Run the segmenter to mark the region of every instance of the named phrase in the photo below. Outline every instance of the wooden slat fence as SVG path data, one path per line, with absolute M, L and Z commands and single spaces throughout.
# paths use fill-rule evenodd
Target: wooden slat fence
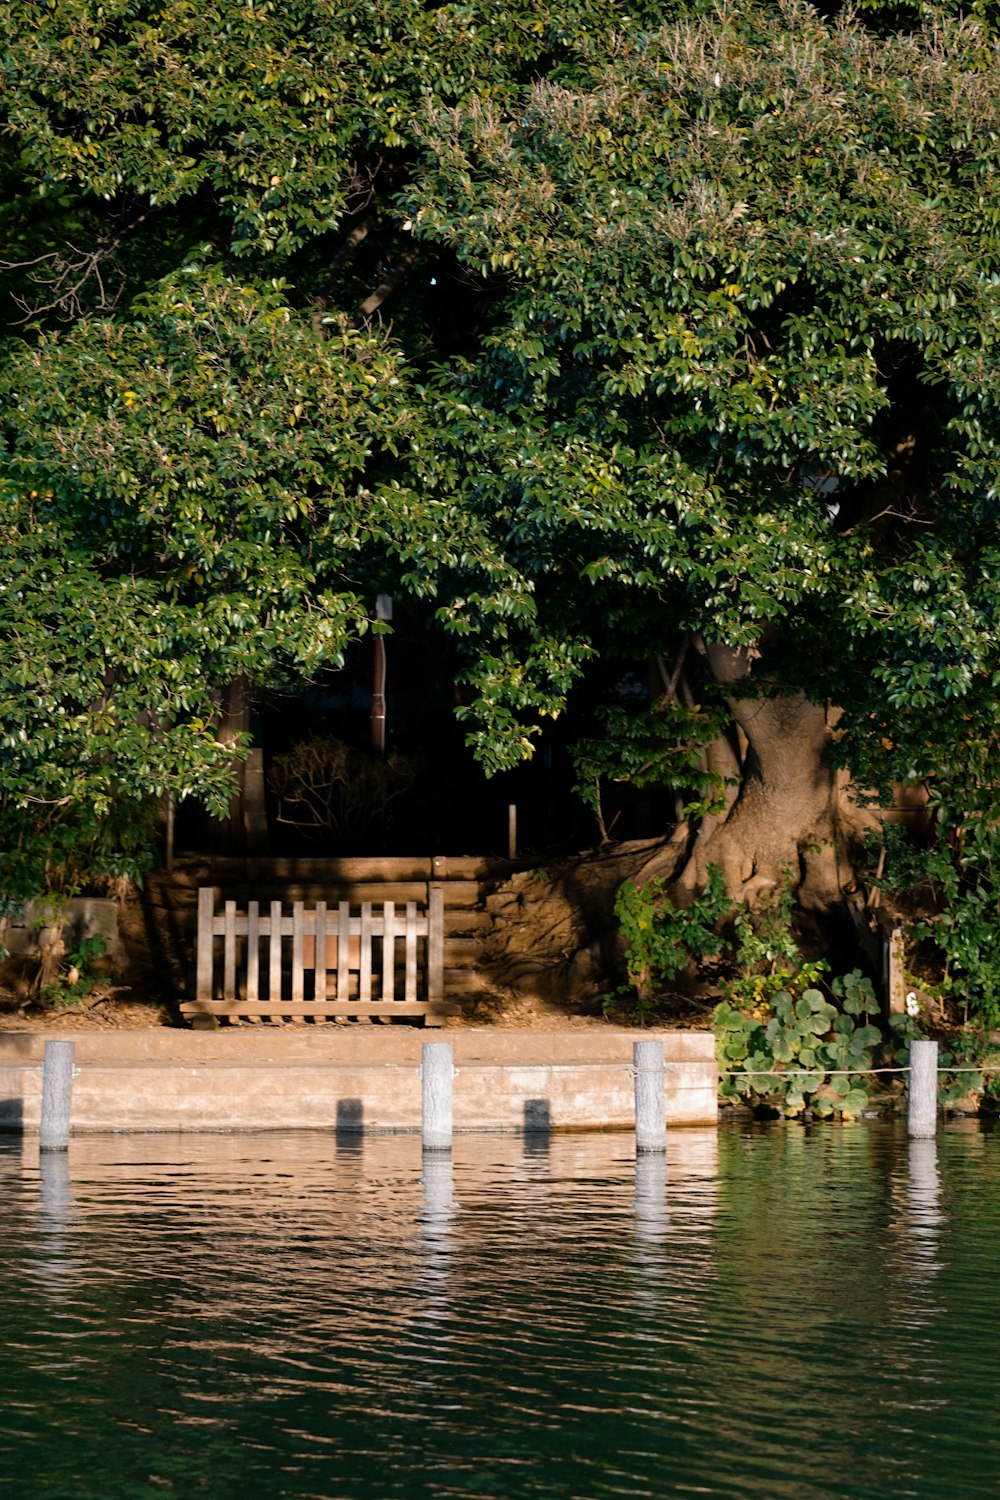
M 223 901 L 220 911 L 215 887 L 199 889 L 195 1000 L 181 1004 L 181 1011 L 190 1016 L 336 1019 L 340 1017 L 423 1018 L 425 1025 L 435 1025 L 452 1010 L 444 1003 L 443 982 L 444 897 L 441 886 L 431 883 L 426 903 L 364 900 L 335 902 Z

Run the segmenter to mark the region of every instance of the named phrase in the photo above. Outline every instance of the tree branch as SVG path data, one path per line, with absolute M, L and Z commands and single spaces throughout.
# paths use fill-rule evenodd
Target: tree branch
M 403 279 L 406 273 L 418 258 L 420 252 L 415 248 L 405 252 L 391 269 L 387 272 L 377 288 L 360 306 L 353 322 L 356 329 L 369 326 L 374 316 Z
M 67 320 L 80 317 L 84 310 L 82 292 L 89 282 L 96 281 L 98 291 L 97 310 L 101 312 L 111 311 L 117 304 L 121 291 L 110 298 L 101 269 L 127 238 L 150 216 L 147 210 L 132 219 L 116 232 L 107 236 L 89 251 L 70 243 L 65 248 L 76 259 L 70 259 L 64 250 L 53 251 L 22 262 L 0 261 L 0 270 L 11 271 L 51 263 L 53 274 L 47 276 L 40 274 L 29 277 L 37 286 L 48 288 L 49 300 L 32 304 L 27 298 L 14 295 L 13 300 L 25 315 L 18 322 L 26 322 L 37 316 L 57 311 Z

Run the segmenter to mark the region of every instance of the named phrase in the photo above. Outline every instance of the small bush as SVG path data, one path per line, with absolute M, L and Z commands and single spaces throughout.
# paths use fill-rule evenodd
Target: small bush
M 626 881 L 617 892 L 615 907 L 620 932 L 627 944 L 626 965 L 629 981 L 641 1003 L 662 992 L 689 966 L 720 955 L 726 943 L 717 928 L 732 908 L 725 895 L 721 872 L 715 867 L 709 867 L 706 892 L 685 909 L 674 906 L 668 897 L 665 880 L 657 879 L 641 885 Z
M 855 970 L 832 986 L 843 1007 L 839 1009 L 816 988 L 808 988 L 798 995 L 783 990 L 772 997 L 769 1016 L 748 1014 L 726 999 L 714 1009 L 717 1057 L 721 1073 L 720 1094 L 725 1099 L 772 1107 L 791 1117 L 809 1110 L 820 1116 L 857 1117 L 870 1102 L 871 1080 L 866 1075 L 883 1040 L 881 1029 L 868 1019 L 878 1004 L 869 980 Z
M 42 1003 L 54 1009 L 68 1009 L 84 1000 L 94 988 L 98 978 L 97 969 L 107 950 L 107 941 L 103 935 L 96 934 L 80 940 L 75 948 L 65 956 L 58 976 L 41 989 L 40 996 Z

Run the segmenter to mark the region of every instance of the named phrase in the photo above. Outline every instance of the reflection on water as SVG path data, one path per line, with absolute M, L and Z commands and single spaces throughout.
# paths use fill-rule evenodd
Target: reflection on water
M 665 1238 L 669 1220 L 667 1202 L 667 1174 L 665 1154 L 644 1152 L 637 1155 L 635 1167 L 635 1227 L 637 1241 L 659 1244 Z
M 926 1274 L 932 1274 L 940 1269 L 937 1252 L 943 1216 L 940 1205 L 941 1186 L 937 1163 L 937 1142 L 933 1139 L 910 1140 L 908 1147 L 907 1205 L 909 1212 L 909 1232 L 912 1238 L 914 1263 Z
M 973 1127 L 908 1145 L 892 1128 L 784 1126 L 672 1133 L 666 1157 L 634 1154 L 629 1136 L 562 1136 L 537 1127 L 520 1137 L 457 1137 L 452 1153 L 422 1153 L 414 1136 L 365 1136 L 345 1120 L 333 1135 L 87 1137 L 41 1159 L 32 1141 L 0 1141 L 0 1316 L 5 1338 L 4 1401 L 0 1407 L 0 1491 L 57 1500 L 88 1496 L 328 1497 L 332 1500 L 498 1496 L 603 1500 L 603 1496 L 938 1497 L 965 1500 L 992 1492 L 998 1445 L 992 1325 L 997 1303 L 993 1250 L 1000 1227 L 998 1141 Z

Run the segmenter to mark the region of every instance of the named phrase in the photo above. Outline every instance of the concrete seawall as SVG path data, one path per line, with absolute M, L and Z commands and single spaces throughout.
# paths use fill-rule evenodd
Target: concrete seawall
M 670 1126 L 715 1124 L 717 1116 L 717 1076 L 712 1035 L 706 1032 L 630 1031 L 608 1027 L 561 1031 L 452 1028 L 430 1034 L 417 1028 L 359 1027 L 301 1028 L 251 1027 L 204 1033 L 156 1029 L 116 1032 L 0 1031 L 0 1128 L 36 1132 L 41 1102 L 41 1063 L 45 1039 L 73 1040 L 77 1048 L 71 1125 L 74 1131 L 251 1130 L 256 1129 L 419 1130 L 421 1107 L 420 1058 L 424 1040 L 448 1040 L 455 1050 L 454 1121 L 456 1130 L 628 1129 L 634 1122 L 632 1046 L 636 1039 L 664 1041 L 667 1121 Z

